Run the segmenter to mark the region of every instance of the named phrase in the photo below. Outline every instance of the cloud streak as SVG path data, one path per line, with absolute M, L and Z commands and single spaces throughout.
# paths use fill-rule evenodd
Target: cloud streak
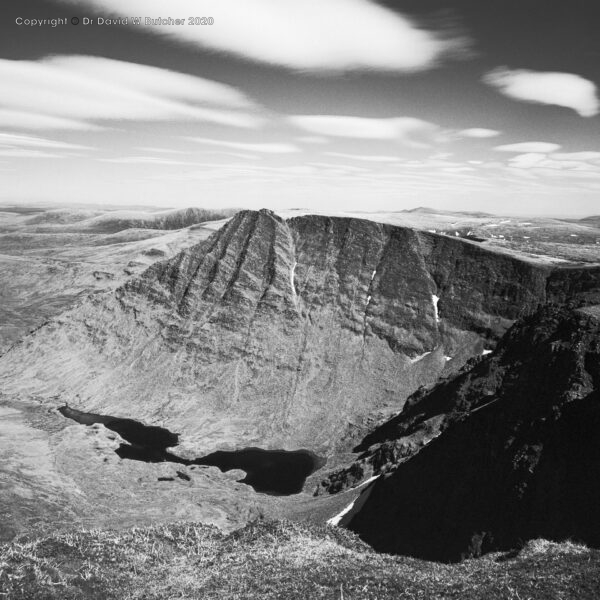
M 51 153 L 39 150 L 21 148 L 7 149 L 0 147 L 0 157 L 7 158 L 64 158 L 64 155 L 55 153 Z
M 164 158 L 154 157 L 134 156 L 132 157 L 102 158 L 100 161 L 118 164 L 146 165 L 157 166 L 155 165 L 163 166 L 161 165 L 168 166 L 193 165 L 194 163 L 179 161 Z
M 496 130 L 484 128 L 468 128 L 458 132 L 458 135 L 462 137 L 483 139 L 495 137 L 501 135 L 501 132 Z
M 156 35 L 161 35 L 195 47 L 218 51 L 258 62 L 309 71 L 326 71 L 375 70 L 401 72 L 413 72 L 431 68 L 444 58 L 462 52 L 467 45 L 465 40 L 427 31 L 409 19 L 370 0 L 306 0 L 299 2 L 291 0 L 170 0 L 168 14 L 185 15 L 202 15 L 214 18 L 214 26 L 139 26 Z M 105 16 L 107 12 L 124 17 L 165 14 L 165 3 L 161 0 L 128 0 L 127 4 L 119 0 L 63 0 L 64 4 L 88 6 Z
M 270 154 L 288 154 L 301 151 L 297 146 L 287 143 L 256 143 L 236 142 L 195 137 L 184 138 L 202 144 L 226 148 L 237 150 Z
M 555 171 L 567 171 L 572 174 L 574 172 L 581 174 L 582 172 L 587 174 L 596 175 L 600 173 L 600 166 L 587 161 L 598 160 L 593 156 L 600 153 L 586 152 L 578 153 L 554 153 L 550 155 L 539 153 L 529 153 L 516 155 L 509 160 L 509 166 L 521 169 L 549 169 Z M 580 155 L 579 159 L 575 158 L 576 155 Z
M 600 161 L 600 152 L 596 151 L 578 151 L 580 152 L 560 153 L 553 154 L 553 158 L 557 160 L 572 161 Z
M 413 147 L 428 147 L 441 139 L 440 129 L 437 125 L 420 119 L 409 117 L 385 118 L 369 118 L 353 116 L 327 115 L 297 115 L 288 117 L 288 121 L 294 126 L 312 134 L 327 136 L 346 138 L 384 140 L 396 140 Z
M 0 79 L 2 83 L 2 94 L 0 98 L 0 122 L 10 126 L 10 115 L 17 117 L 14 127 L 60 129 L 81 129 L 98 127 L 94 122 L 110 120 L 147 121 L 192 120 L 242 128 L 257 128 L 263 123 L 262 118 L 251 112 L 256 106 L 237 89 L 216 82 L 155 67 L 97 57 L 81 56 L 60 56 L 37 61 L 0 59 Z
M 535 142 L 524 142 L 504 145 L 496 146 L 493 150 L 505 152 L 526 153 L 547 153 L 554 152 L 560 149 L 560 145 L 554 143 L 533 141 Z
M 484 82 L 500 91 L 504 95 L 514 99 L 532 103 L 562 106 L 573 110 L 583 117 L 592 117 L 600 114 L 600 102 L 597 96 L 597 89 L 594 83 L 576 74 L 557 72 L 541 72 L 522 69 L 518 70 L 512 70 L 505 68 L 498 68 L 486 74 L 483 78 Z
M 28 112 L 19 110 L 7 109 L 1 108 L 2 104 L 2 100 L 0 97 L 0 126 L 7 129 L 24 130 L 60 130 L 91 131 L 103 129 L 88 122 L 53 116 L 36 112 Z
M 338 158 L 361 161 L 367 162 L 384 163 L 394 163 L 399 161 L 398 157 L 387 155 L 360 155 L 337 152 L 324 152 L 324 156 L 325 155 Z
M 88 146 L 73 144 L 34 136 L 22 135 L 18 134 L 0 133 L 0 148 L 37 148 L 65 150 L 88 150 L 93 149 Z

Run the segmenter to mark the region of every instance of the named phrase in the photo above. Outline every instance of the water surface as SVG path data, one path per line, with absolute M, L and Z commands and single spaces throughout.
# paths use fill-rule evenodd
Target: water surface
M 186 465 L 200 465 L 215 466 L 224 472 L 235 469 L 246 471 L 246 477 L 240 481 L 251 486 L 258 492 L 275 495 L 289 495 L 301 492 L 307 477 L 325 464 L 326 460 L 310 451 L 302 449 L 293 451 L 281 450 L 267 450 L 259 448 L 248 448 L 232 451 L 220 451 L 195 459 L 184 459 L 168 451 L 179 444 L 179 435 L 164 428 L 146 425 L 134 420 L 84 412 L 65 406 L 58 410 L 64 416 L 86 426 L 101 423 L 107 428 L 119 434 L 128 443 L 120 445 L 116 452 L 122 458 L 147 462 L 171 462 Z

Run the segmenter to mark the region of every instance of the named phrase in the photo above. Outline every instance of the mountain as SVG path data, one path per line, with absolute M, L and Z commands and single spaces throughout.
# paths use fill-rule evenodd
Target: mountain
M 3 212 L 0 206 L 0 355 L 16 341 L 48 320 L 80 302 L 82 298 L 90 294 L 119 287 L 132 275 L 139 274 L 158 259 L 166 259 L 209 236 L 220 223 L 189 224 L 207 216 L 208 212 L 201 209 L 163 213 L 145 213 L 138 211 L 113 211 L 70 208 L 36 209 L 34 216 L 27 210 L 16 212 Z M 169 227 L 181 224 L 182 229 L 121 229 L 125 224 L 122 215 L 129 215 L 136 226 L 142 225 L 141 216 L 155 219 L 152 223 L 145 221 L 146 225 Z
M 579 223 L 590 226 L 600 228 L 600 215 L 595 215 L 593 216 L 586 217 L 578 220 Z
M 560 268 L 489 251 L 477 243 L 358 219 L 305 216 L 285 221 L 269 211 L 240 213 L 207 240 L 155 265 L 113 292 L 95 295 L 41 327 L 0 358 L 0 381 L 6 397 L 35 398 L 55 406 L 66 402 L 74 408 L 162 425 L 181 434 L 181 452 L 196 455 L 200 451 L 257 445 L 287 449 L 308 448 L 328 455 L 351 448 L 376 418 L 397 412 L 413 391 L 460 367 L 470 357 L 495 344 L 517 317 L 533 312 L 540 303 L 580 297 L 591 303 L 600 293 L 600 267 Z
M 469 368 L 425 393 L 417 394 L 396 421 L 380 431 L 381 438 L 390 438 L 394 429 L 399 433 L 414 430 L 414 424 L 442 415 L 444 422 L 435 438 L 413 456 L 379 478 L 348 526 L 377 550 L 437 560 L 451 561 L 490 550 L 514 548 L 520 541 L 541 537 L 553 540 L 576 539 L 596 547 L 600 546 L 600 443 L 597 433 L 600 427 L 600 307 L 574 308 L 547 306 L 513 326 L 498 345 L 494 353 L 473 362 Z
M 24 225 L 43 225 L 54 224 L 59 225 L 70 224 L 94 218 L 102 214 L 102 211 L 76 208 L 54 208 L 46 210 L 41 210 L 24 221 Z
M 209 221 L 214 221 L 229 218 L 235 213 L 236 209 L 212 210 L 195 208 L 191 208 L 152 212 L 129 210 L 99 211 L 68 209 L 54 209 L 42 212 L 33 216 L 26 220 L 25 224 L 30 226 L 37 225 L 37 231 L 54 231 L 58 225 L 66 232 L 103 233 L 115 233 L 129 229 L 175 230 Z
M 441 215 L 468 216 L 480 218 L 496 217 L 496 215 L 480 211 L 452 211 L 420 206 L 412 209 L 405 209 L 398 212 L 407 213 L 416 213 L 436 215 L 439 214 Z

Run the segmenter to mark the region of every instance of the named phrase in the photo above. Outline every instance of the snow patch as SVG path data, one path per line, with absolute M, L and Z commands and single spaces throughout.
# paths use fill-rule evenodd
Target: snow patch
M 339 513 L 333 517 L 327 520 L 327 524 L 333 526 L 338 526 L 341 520 L 353 507 L 355 503 L 356 499 L 355 499 L 346 507 Z
M 433 304 L 435 321 L 439 324 L 440 320 L 438 309 L 438 304 L 440 299 L 437 295 L 433 294 L 432 295 L 432 300 Z
M 489 354 L 493 352 L 493 350 L 489 349 L 485 349 L 482 351 L 482 355 L 484 356 Z
M 378 479 L 379 475 L 374 475 L 357 486 L 357 488 L 359 488 L 365 486 Z
M 350 512 L 354 506 L 360 495 L 359 495 L 348 505 L 339 513 L 333 517 L 327 520 L 327 524 L 333 526 L 338 526 L 344 516 Z M 376 480 L 380 475 L 375 475 L 359 485 L 356 489 L 366 486 Z
M 415 363 L 420 361 L 421 360 L 426 356 L 432 353 L 429 351 L 417 356 L 409 359 L 411 363 Z
M 297 261 L 294 261 L 293 265 L 290 272 L 290 282 L 293 295 L 294 299 L 296 299 L 295 278 L 295 270 L 297 265 Z
M 372 273 L 371 277 L 371 281 L 373 281 L 375 277 L 376 273 L 376 271 L 375 269 Z
M 452 360 L 453 357 L 448 356 L 444 356 L 445 361 L 447 362 L 451 360 Z

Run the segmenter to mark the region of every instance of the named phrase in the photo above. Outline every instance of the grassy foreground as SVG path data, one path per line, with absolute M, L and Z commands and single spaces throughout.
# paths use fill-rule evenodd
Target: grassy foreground
M 0 546 L 0 599 L 115 599 L 158 600 L 193 598 L 205 600 L 220 599 L 335 599 L 354 600 L 439 598 L 524 600 L 533 599 L 600 599 L 600 552 L 570 543 L 555 544 L 541 540 L 530 542 L 516 555 L 495 554 L 454 565 L 446 565 L 375 553 L 351 533 L 340 529 L 284 522 L 256 522 L 229 535 L 223 535 L 217 529 L 193 523 L 183 523 L 117 531 L 76 531 L 27 542 L 16 542 Z

